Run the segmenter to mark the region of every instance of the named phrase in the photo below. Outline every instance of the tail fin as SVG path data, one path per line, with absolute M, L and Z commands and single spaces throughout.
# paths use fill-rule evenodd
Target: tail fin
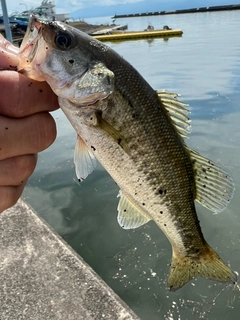
M 198 257 L 184 257 L 173 253 L 173 256 L 168 280 L 168 284 L 170 291 L 174 291 L 178 289 L 184 285 L 192 279 L 198 276 L 203 277 L 221 282 L 229 282 L 236 283 L 237 277 L 233 272 L 221 259 L 217 254 L 211 247 L 207 245 L 206 249 L 202 255 Z

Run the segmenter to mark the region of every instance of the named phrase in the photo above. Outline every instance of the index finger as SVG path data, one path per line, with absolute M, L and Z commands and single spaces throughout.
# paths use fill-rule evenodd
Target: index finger
M 58 101 L 57 97 L 46 82 L 40 82 L 30 79 L 25 76 L 14 71 L 0 71 L 0 114 L 10 117 L 16 118 L 23 117 L 36 113 L 44 111 L 52 111 L 58 109 Z

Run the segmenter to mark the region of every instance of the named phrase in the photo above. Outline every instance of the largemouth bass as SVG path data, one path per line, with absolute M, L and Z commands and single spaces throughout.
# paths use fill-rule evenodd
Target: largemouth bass
M 32 16 L 20 50 L 20 62 L 18 70 L 31 78 L 41 81 L 47 81 L 59 99 L 59 105 L 76 131 L 78 137 L 74 155 L 77 176 L 80 181 L 85 179 L 94 169 L 97 159 L 110 174 L 120 188 L 118 211 L 118 222 L 125 230 L 140 227 L 152 219 L 168 238 L 172 246 L 172 259 L 168 283 L 169 288 L 173 291 L 181 287 L 195 277 L 200 276 L 222 282 L 236 282 L 236 276 L 204 239 L 196 212 L 194 199 L 212 211 L 217 212 L 223 210 L 232 197 L 234 187 L 231 178 L 213 162 L 203 157 L 186 146 L 183 136 L 187 134 L 188 120 L 185 105 L 177 100 L 175 95 L 160 91 L 155 91 L 131 65 L 109 47 L 75 28 L 60 22 L 43 22 Z

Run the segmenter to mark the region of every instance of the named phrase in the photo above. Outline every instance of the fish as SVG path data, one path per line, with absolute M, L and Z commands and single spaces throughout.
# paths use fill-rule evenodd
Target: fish
M 172 248 L 172 258 L 167 285 L 170 291 L 176 291 L 194 278 L 199 276 L 219 282 L 236 283 L 238 277 L 206 241 L 201 229 L 195 206 L 195 200 L 213 212 L 219 212 L 225 209 L 233 196 L 234 185 L 230 176 L 215 163 L 188 147 L 186 141 L 190 126 L 187 105 L 178 99 L 178 95 L 162 90 L 155 90 L 130 63 L 108 46 L 70 25 L 55 21 L 43 21 L 31 15 L 28 28 L 20 48 L 18 72 L 38 81 L 46 81 L 58 97 L 60 107 L 77 133 L 77 141 L 74 153 L 74 161 L 78 180 L 83 182 L 94 169 L 98 160 L 120 188 L 117 221 L 125 230 L 138 228 L 153 220 L 169 240 Z

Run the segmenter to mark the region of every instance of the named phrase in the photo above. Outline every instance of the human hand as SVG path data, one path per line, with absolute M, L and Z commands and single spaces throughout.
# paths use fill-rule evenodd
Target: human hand
M 58 105 L 57 98 L 46 82 L 40 82 L 34 81 L 16 72 L 18 61 L 17 54 L 19 50 L 0 35 L 0 135 L 0 213 L 16 203 L 22 192 L 27 180 L 34 170 L 37 160 L 37 153 L 47 148 L 55 140 L 56 134 L 56 128 L 55 123 L 49 112 L 57 109 Z

